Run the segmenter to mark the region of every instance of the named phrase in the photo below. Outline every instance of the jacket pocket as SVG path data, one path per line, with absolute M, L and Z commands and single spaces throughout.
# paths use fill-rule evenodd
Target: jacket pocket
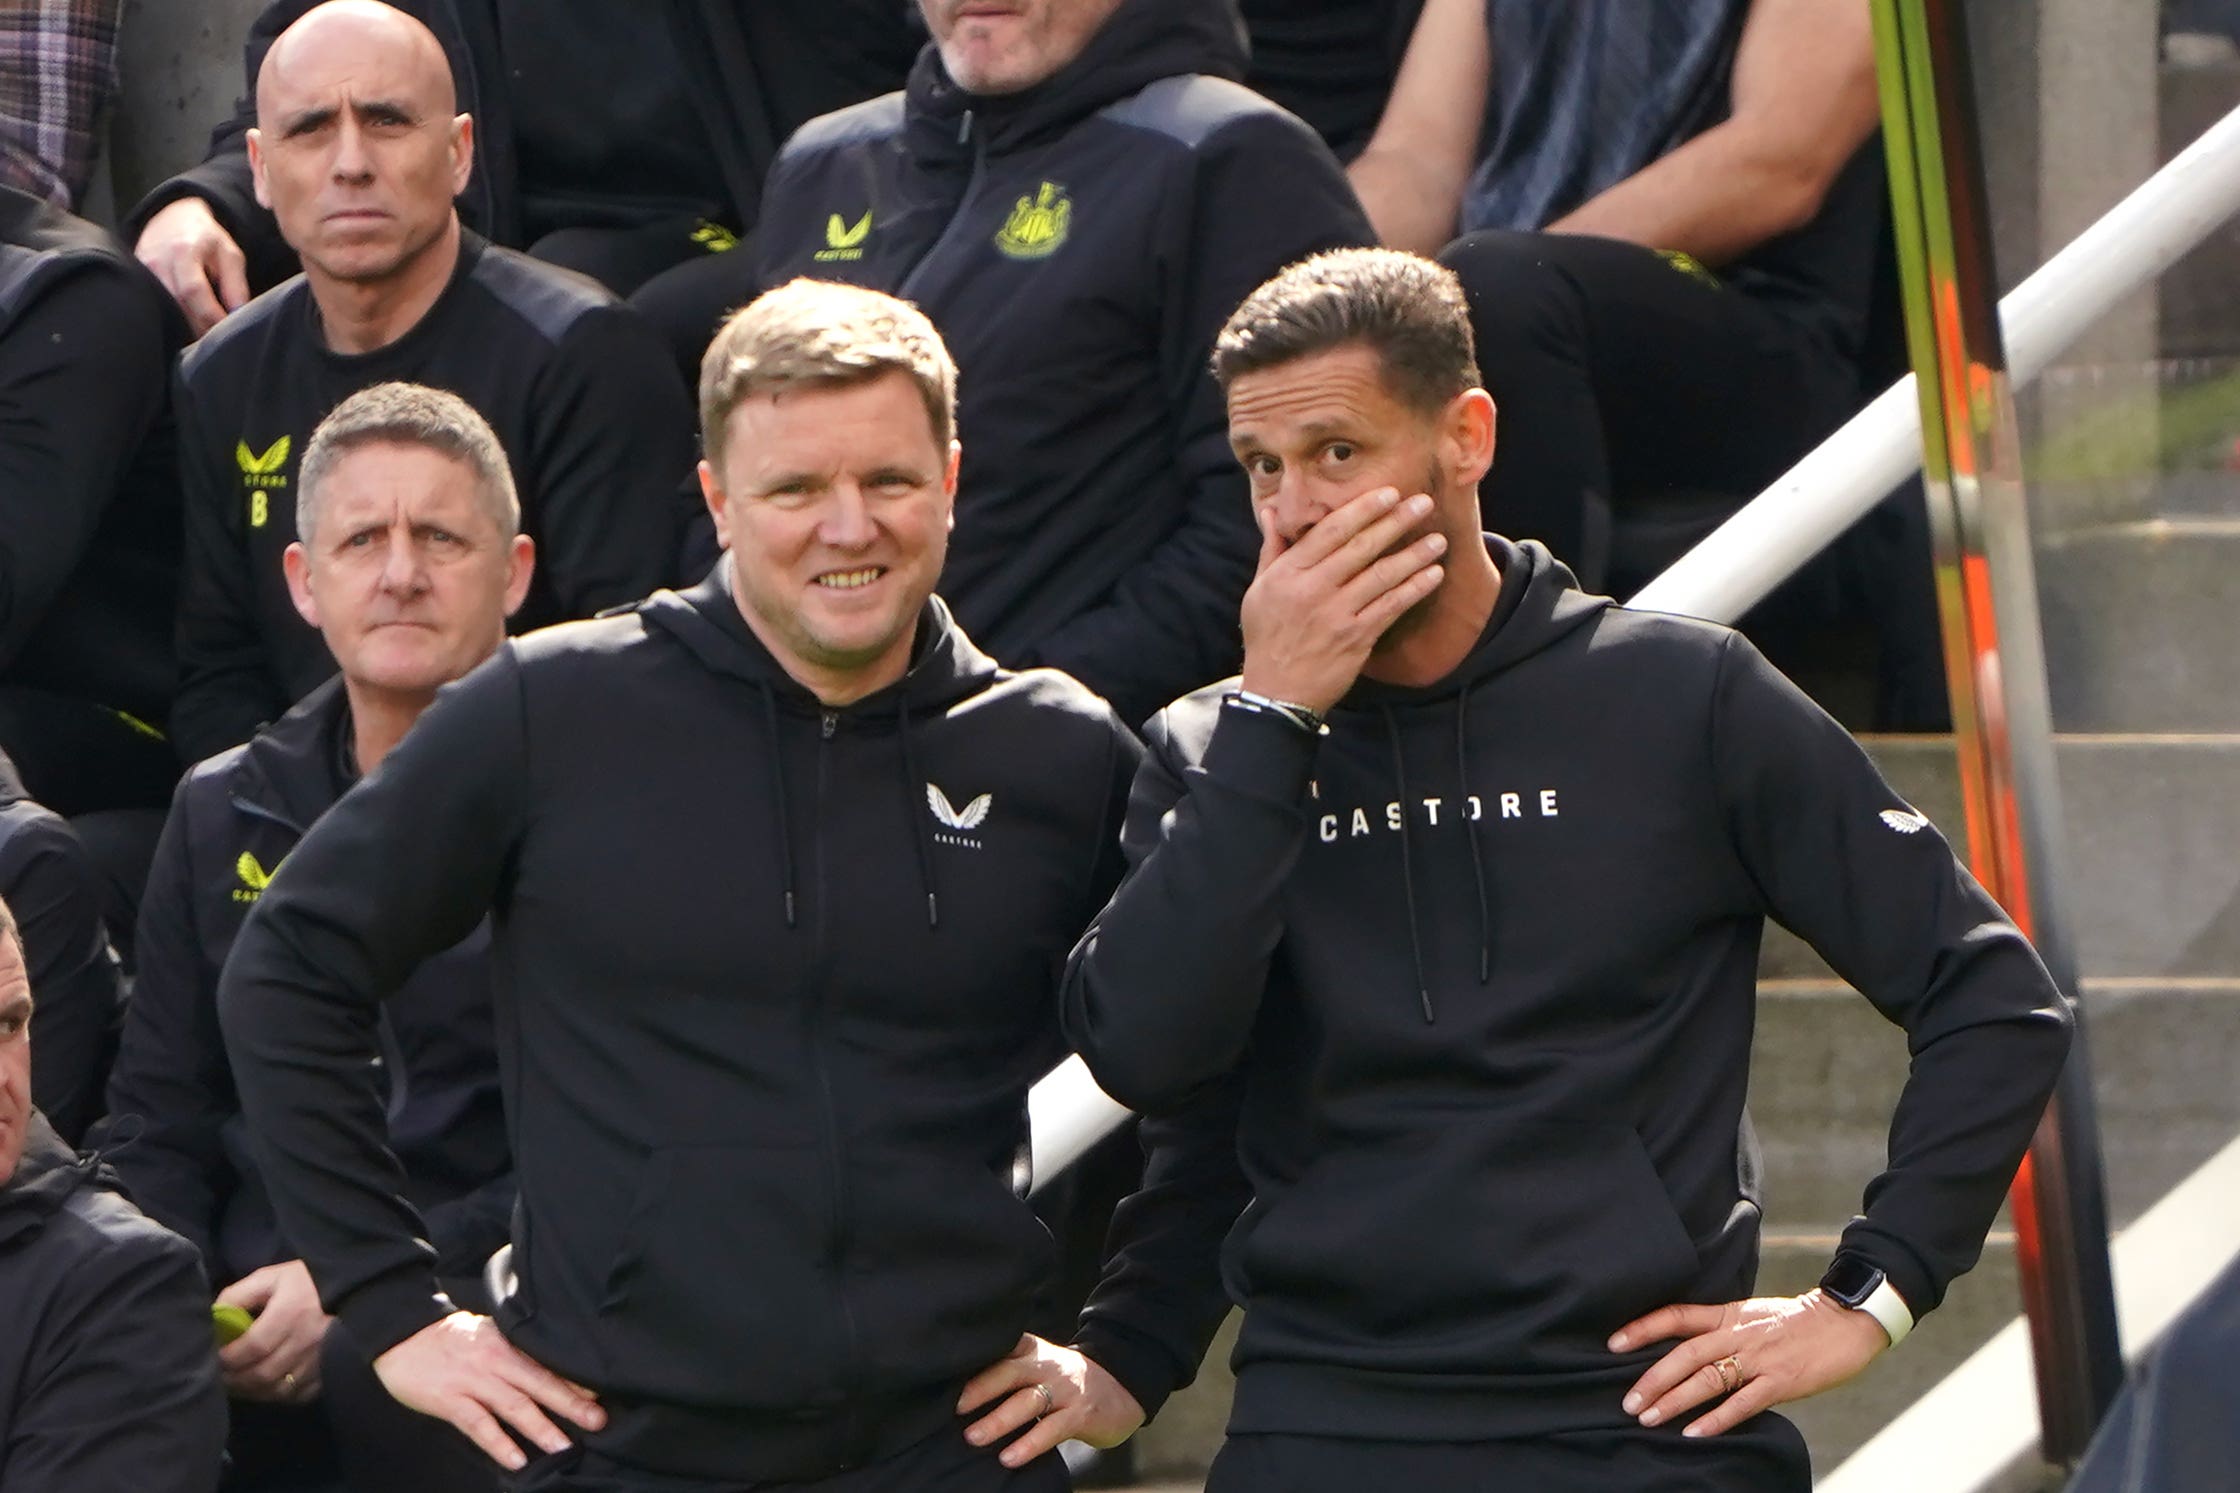
M 1338 1358 L 1362 1367 L 1462 1373 L 1506 1372 L 1524 1368 L 1608 1368 L 1607 1335 L 1636 1315 L 1685 1297 L 1698 1269 L 1698 1254 L 1638 1138 L 1624 1126 L 1591 1124 L 1504 1126 L 1473 1117 L 1465 1123 L 1448 1118 L 1371 1143 L 1355 1142 L 1326 1151 L 1289 1187 L 1262 1201 L 1231 1245 L 1237 1282 L 1248 1295 L 1243 1356 Z
M 1010 1350 L 1027 1325 L 1037 1294 L 1047 1283 L 1055 1253 L 1049 1233 L 1002 1176 L 972 1161 L 898 1151 L 867 1151 L 850 1169 L 850 1190 L 857 1216 L 849 1282 L 865 1332 L 869 1390 L 913 1387 L 973 1373 Z
M 824 1155 L 814 1147 L 707 1146 L 660 1149 L 650 1153 L 601 1294 L 596 1329 L 612 1392 L 680 1404 L 778 1410 L 824 1407 L 838 1401 L 847 1349 L 830 1244 L 835 1232 Z

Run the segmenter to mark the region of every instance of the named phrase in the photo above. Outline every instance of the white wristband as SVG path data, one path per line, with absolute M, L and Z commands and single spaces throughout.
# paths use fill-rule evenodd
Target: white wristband
M 1885 1279 L 1878 1284 L 1858 1308 L 1874 1318 L 1884 1330 L 1893 1348 L 1903 1341 L 1913 1328 L 1915 1319 L 1904 1300 Z

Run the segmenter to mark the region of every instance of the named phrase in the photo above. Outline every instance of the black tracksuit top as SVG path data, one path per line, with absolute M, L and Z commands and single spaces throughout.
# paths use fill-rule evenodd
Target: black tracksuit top
M 1876 1264 L 1918 1315 L 1974 1262 L 2068 1050 L 2068 1007 L 2027 942 L 1850 738 L 1728 628 L 1621 608 L 1582 593 L 1545 549 L 1490 539 L 1504 582 L 1486 632 L 1461 667 L 1422 690 L 1357 683 L 1320 737 L 1223 704 L 1218 686 L 1178 702 L 1153 723 L 1126 825 L 1129 876 L 1072 960 L 1065 989 L 1067 1031 L 1109 1093 L 1168 1117 L 1172 1207 L 1196 1198 L 1208 1248 L 1196 1284 L 1219 1303 L 1209 1246 L 1232 1219 L 1222 1263 L 1228 1291 L 1244 1308 L 1233 1431 L 1464 1440 L 1626 1426 L 1624 1390 L 1668 1345 L 1613 1355 L 1606 1338 L 1632 1318 L 1670 1302 L 1722 1303 L 1749 1295 L 1758 1254 L 1757 1162 L 1743 1123 L 1762 920 L 1788 925 L 1905 1032 L 1913 1067 L 1892 1121 L 1889 1168 L 1871 1183 L 1842 1244 Z M 1194 1363 L 1219 1309 L 1144 1313 L 1139 1299 L 1092 1301 L 1098 1330 L 1176 1366 Z
M 510 624 L 519 631 L 629 603 L 674 580 L 690 507 L 683 493 L 695 452 L 692 409 L 671 357 L 643 322 L 594 282 L 465 234 L 453 279 L 422 320 L 395 342 L 369 353 L 344 355 L 325 348 L 310 287 L 300 276 L 231 315 L 183 356 L 175 389 L 186 541 L 178 625 L 182 685 L 172 718 L 175 746 L 190 763 L 240 743 L 334 673 L 323 638 L 293 609 L 280 557 L 294 538 L 297 465 L 317 423 L 350 393 L 399 378 L 459 394 L 491 424 L 506 452 L 537 561 L 528 597 Z
M 1050 1264 L 1050 1240 L 1014 1189 L 1029 1086 L 1060 1058 L 1055 986 L 1067 952 L 1119 877 L 1118 823 L 1140 751 L 1109 708 L 1063 675 L 1001 672 L 929 601 L 907 678 L 846 708 L 827 708 L 784 675 L 741 618 L 721 566 L 688 594 L 662 593 L 629 613 L 520 638 L 440 697 L 401 745 L 313 829 L 279 870 L 237 940 L 218 1002 L 241 1096 L 280 1215 L 331 1306 L 377 1352 L 439 1316 L 417 1217 L 382 1185 L 382 1141 L 363 1066 L 376 1004 L 425 957 L 492 916 L 500 1053 L 521 1195 L 513 1240 L 521 1287 L 500 1315 L 509 1338 L 537 1360 L 599 1392 L 611 1420 L 589 1443 L 624 1463 L 684 1477 L 803 1480 L 884 1456 L 952 1424 L 960 1383 L 1014 1345 Z
M 299 840 L 355 780 L 350 710 L 341 682 L 333 679 L 248 743 L 198 765 L 178 785 L 139 909 L 136 977 L 108 1093 L 104 1135 L 131 1138 L 109 1149 L 109 1158 L 147 1213 L 202 1248 L 210 1275 L 220 1287 L 301 1253 L 282 1233 L 250 1145 L 217 1021 L 219 974 L 244 921 Z M 508 1236 L 514 1189 L 493 1034 L 492 977 L 487 927 L 477 927 L 462 941 L 425 962 L 384 1007 L 379 1035 L 386 1134 L 403 1167 L 403 1190 L 421 1211 L 443 1275 L 473 1278 Z
M 1237 608 L 1259 550 L 1245 482 L 1228 447 L 1223 399 L 1207 368 L 1215 333 L 1246 295 L 1286 265 L 1322 250 L 1375 242 L 1336 158 L 1300 121 L 1239 85 L 1245 49 L 1232 7 L 1203 0 L 1131 0 L 1112 14 L 1076 60 L 1039 87 L 1000 99 L 966 95 L 949 80 L 933 47 L 923 52 L 906 90 L 809 123 L 785 147 L 765 189 L 756 278 L 765 289 L 797 276 L 857 282 L 912 299 L 935 321 L 960 367 L 958 432 L 964 452 L 956 524 L 941 588 L 972 636 L 1005 664 L 1060 667 L 1105 696 L 1131 723 L 1238 666 Z

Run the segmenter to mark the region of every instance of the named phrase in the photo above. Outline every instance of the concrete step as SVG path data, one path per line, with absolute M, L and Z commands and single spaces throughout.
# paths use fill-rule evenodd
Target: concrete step
M 1897 1352 L 1884 1356 L 1852 1383 L 1783 1409 L 1799 1426 L 1811 1447 L 1816 1474 L 1822 1475 L 1986 1341 L 2020 1309 L 2012 1234 L 2001 1233 L 1988 1242 L 1982 1264 L 1954 1285 L 1940 1309 L 1926 1316 Z M 1140 1475 L 1146 1485 L 1166 1491 L 1197 1488 L 1221 1443 L 1234 1383 L 1227 1366 L 1237 1320 L 1233 1317 L 1196 1383 L 1170 1400 L 1158 1419 L 1137 1436 Z M 1759 1289 L 1766 1294 L 1794 1294 L 1810 1287 L 1825 1269 L 1834 1233 L 1774 1233 L 1767 1237 Z
M 2038 547 L 2038 580 L 2055 725 L 2065 731 L 2195 732 L 2240 730 L 2240 630 L 2228 605 L 2226 587 L 2240 566 L 2240 518 L 2185 517 L 2119 524 L 2045 537 Z
M 1835 982 L 1783 981 L 1761 985 L 1750 1107 L 1765 1160 L 1764 1197 L 1769 1230 L 1836 1230 L 1858 1210 L 1863 1186 L 1885 1165 L 1887 1126 L 1908 1067 L 1903 1035 L 1849 988 Z M 2125 1225 L 2240 1131 L 2240 978 L 2217 980 L 2087 980 L 2082 999 L 2097 1099 L 2111 1219 Z
M 2240 800 L 2240 734 L 2072 735 L 2057 737 L 2055 749 L 2066 831 L 2067 901 L 2083 974 L 2093 976 L 2194 978 L 2240 975 Z M 1930 817 L 1965 856 L 1966 830 L 1952 739 L 1939 736 L 1886 736 L 1861 738 L 1897 792 Z M 1778 928 L 1769 928 L 1760 972 L 1767 978 L 1829 978 L 1828 968 L 1806 945 Z M 2240 637 L 2230 651 L 2240 660 Z

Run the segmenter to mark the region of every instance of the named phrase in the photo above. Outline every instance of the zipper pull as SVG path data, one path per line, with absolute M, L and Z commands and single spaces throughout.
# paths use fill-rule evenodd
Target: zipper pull
M 831 710 L 824 710 L 821 717 L 821 739 L 826 740 L 832 739 L 836 731 L 839 719 L 837 713 Z
M 957 143 L 961 146 L 969 142 L 974 121 L 974 112 L 967 108 L 962 115 L 957 139 Z

